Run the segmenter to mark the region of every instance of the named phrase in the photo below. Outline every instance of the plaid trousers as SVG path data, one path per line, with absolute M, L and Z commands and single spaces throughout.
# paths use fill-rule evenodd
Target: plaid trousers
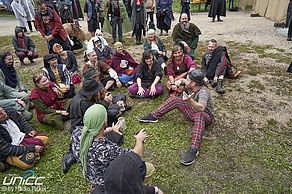
M 195 110 L 192 106 L 178 97 L 173 96 L 169 98 L 159 107 L 159 108 L 152 112 L 152 114 L 155 118 L 159 119 L 165 114 L 169 112 L 174 109 L 178 109 L 181 113 L 194 122 L 193 134 L 191 148 L 194 149 L 199 149 L 201 144 L 202 135 L 206 124 L 207 125 L 208 125 L 212 123 L 212 119 L 211 117 L 208 113 L 204 112 L 199 112 Z

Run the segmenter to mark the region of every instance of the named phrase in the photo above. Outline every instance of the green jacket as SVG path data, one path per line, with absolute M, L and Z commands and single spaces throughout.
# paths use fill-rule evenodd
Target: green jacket
M 166 50 L 165 46 L 162 41 L 159 37 L 157 37 L 158 43 L 158 47 L 159 51 L 166 52 Z M 149 45 L 148 40 L 149 39 L 145 39 L 144 42 L 144 50 L 151 50 L 152 46 L 151 48 L 151 42 Z M 158 54 L 158 51 L 156 50 L 152 50 L 152 52 L 154 56 Z

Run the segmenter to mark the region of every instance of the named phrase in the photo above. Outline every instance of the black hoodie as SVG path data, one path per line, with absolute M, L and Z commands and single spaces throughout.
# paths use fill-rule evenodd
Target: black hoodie
M 105 192 L 101 192 L 96 189 L 91 194 L 126 194 L 124 193 L 131 194 L 154 194 L 156 189 L 152 186 L 147 186 L 142 184 L 142 180 L 139 168 L 142 160 L 141 160 L 140 156 L 133 152 L 132 152 L 118 156 L 114 161 L 112 161 L 106 170 L 104 178 L 105 184 Z
M 23 28 L 21 28 L 17 26 L 16 25 L 15 31 L 15 35 L 12 39 L 12 43 L 15 49 L 15 52 L 24 52 L 26 55 L 29 51 L 34 52 L 35 48 L 35 46 L 33 42 L 29 36 L 24 35 L 24 33 L 22 29 Z M 24 37 L 24 42 L 28 49 L 26 49 L 20 48 L 19 40 L 17 34 L 18 32 L 22 32 Z

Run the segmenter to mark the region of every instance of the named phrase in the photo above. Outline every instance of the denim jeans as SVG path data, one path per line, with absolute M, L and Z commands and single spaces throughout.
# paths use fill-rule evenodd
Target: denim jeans
M 122 41 L 123 40 L 122 35 L 122 21 L 119 16 L 113 16 L 112 21 L 112 40 L 115 41 L 116 41 L 116 27 L 118 24 L 118 35 L 119 41 Z

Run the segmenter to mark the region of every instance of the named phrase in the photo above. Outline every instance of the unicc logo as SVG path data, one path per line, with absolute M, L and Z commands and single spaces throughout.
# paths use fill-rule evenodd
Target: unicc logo
M 21 173 L 20 176 L 14 176 L 8 177 L 6 176 L 3 181 L 3 185 L 9 186 L 16 185 L 36 186 L 44 185 L 43 184 L 41 181 L 41 179 L 45 179 L 45 177 L 38 177 L 32 176 L 35 174 L 33 170 L 28 170 L 26 171 Z M 9 180 L 10 177 L 10 182 Z

